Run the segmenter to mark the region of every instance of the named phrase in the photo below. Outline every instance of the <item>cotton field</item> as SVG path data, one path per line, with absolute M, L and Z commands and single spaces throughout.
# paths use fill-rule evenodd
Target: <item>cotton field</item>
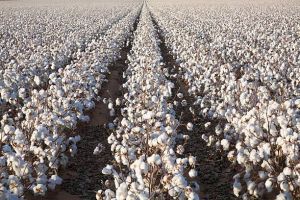
M 210 199 L 238 199 L 295 200 L 300 199 L 300 2 L 296 0 L 239 1 L 235 0 L 123 0 L 69 0 L 55 1 L 12 0 L 0 2 L 0 200 L 39 199 L 87 199 L 108 200 L 185 199 L 189 200 Z

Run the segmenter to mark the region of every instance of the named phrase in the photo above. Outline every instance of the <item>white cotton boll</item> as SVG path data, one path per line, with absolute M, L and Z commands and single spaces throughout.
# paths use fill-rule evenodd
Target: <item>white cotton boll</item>
M 168 194 L 172 197 L 178 196 L 177 195 L 177 193 L 175 189 L 174 188 L 170 188 L 172 189 L 169 189 Z
M 8 134 L 12 134 L 15 130 L 15 127 L 9 125 L 5 125 L 4 128 L 4 133 Z
M 191 192 L 188 196 L 188 200 L 199 200 L 199 198 L 198 194 L 194 193 L 196 192 Z
M 168 139 L 168 135 L 164 132 L 164 133 L 160 135 L 157 139 L 158 143 L 161 144 L 166 144 Z
M 103 196 L 101 195 L 103 195 L 103 191 L 102 190 L 98 190 L 96 194 L 96 200 L 103 200 Z
M 47 190 L 47 187 L 43 184 L 38 184 L 34 187 L 33 188 L 33 192 L 36 194 L 44 196 Z
M 108 109 L 111 109 L 109 110 L 113 109 L 113 103 L 109 102 L 111 103 L 108 103 Z
M 51 181 L 58 185 L 62 184 L 62 178 L 57 175 L 52 175 L 50 179 Z
M 179 102 L 175 100 L 173 102 L 174 106 L 178 106 L 179 104 Z
M 283 171 L 283 174 L 286 176 L 291 176 L 292 175 L 292 171 L 289 167 L 285 167 Z
M 188 161 L 190 166 L 195 166 L 196 164 L 196 157 L 192 156 L 189 156 Z
M 105 196 L 107 200 L 111 200 L 115 197 L 116 197 L 115 193 L 111 190 L 110 189 L 106 189 L 104 193 L 105 193 Z
M 197 175 L 197 171 L 195 169 L 191 169 L 189 172 L 189 176 L 192 178 L 195 178 Z
M 39 86 L 41 84 L 41 80 L 39 76 L 35 76 L 34 79 L 35 84 Z
M 208 142 L 209 138 L 204 134 L 202 134 L 201 138 L 206 142 Z
M 187 106 L 187 104 L 188 104 L 186 100 L 183 100 L 182 99 L 181 104 L 183 107 Z
M 20 88 L 18 92 L 19 97 L 23 99 L 27 98 L 26 97 L 26 92 L 25 88 Z
M 147 162 L 151 165 L 152 165 L 156 164 L 154 165 L 160 165 L 161 163 L 161 157 L 157 154 L 153 154 L 153 155 L 147 158 Z
M 273 189 L 273 183 L 271 178 L 268 178 L 265 183 L 265 186 L 268 192 L 271 192 Z
M 207 127 L 211 126 L 211 122 L 208 122 L 204 124 L 205 128 L 209 128 Z
M 268 176 L 267 172 L 261 171 L 259 171 L 258 174 L 261 180 L 262 178 L 263 180 L 267 178 Z
M 143 116 L 144 121 L 145 120 L 149 120 L 150 119 L 154 116 L 155 116 L 154 112 L 150 111 L 147 111 Z
M 189 123 L 187 123 L 186 127 L 188 131 L 192 131 L 193 129 L 193 125 L 190 121 Z
M 158 101 L 158 100 L 157 96 L 152 96 L 151 99 L 152 102 L 157 103 Z
M 177 97 L 181 99 L 181 97 L 182 99 L 184 95 L 182 93 L 178 93 L 177 96 Z
M 184 151 L 184 149 L 183 145 L 178 145 L 176 149 L 176 151 L 179 155 L 183 155 Z
M 254 194 L 254 190 L 256 186 L 255 182 L 251 181 L 248 181 L 250 182 L 247 182 L 247 189 L 249 193 L 249 194 L 253 195 Z
M 176 174 L 172 179 L 172 183 L 177 186 L 181 188 L 185 188 L 187 186 L 187 182 L 183 175 L 179 174 Z
M 241 192 L 242 188 L 242 187 L 241 183 L 237 180 L 236 179 L 233 185 L 233 191 L 235 196 L 238 197 L 239 197 L 239 193 Z
M 113 166 L 111 165 L 107 165 L 106 167 L 102 169 L 102 174 L 108 175 L 112 174 L 113 170 Z
M 115 116 L 115 110 L 113 109 L 112 108 L 109 112 L 109 113 L 111 117 Z
M 116 191 L 116 198 L 119 200 L 125 200 L 127 196 L 128 193 L 127 184 L 124 182 L 120 184 Z
M 228 140 L 226 139 L 222 139 L 221 142 L 221 144 L 224 150 L 229 150 L 230 144 Z
M 286 175 L 285 177 L 284 173 L 280 173 L 277 177 L 277 181 L 281 182 L 286 180 Z
M 168 134 L 172 134 L 174 130 L 173 129 L 171 126 L 167 126 L 166 128 L 165 126 L 165 129 L 167 133 Z
M 289 191 L 289 184 L 286 182 L 284 181 L 280 183 L 280 186 L 281 190 L 286 192 Z
M 115 101 L 116 106 L 120 106 L 121 105 L 121 101 L 120 98 L 117 98 Z
M 290 193 L 288 192 L 283 192 L 285 193 L 280 193 L 280 194 L 276 196 L 276 200 L 292 200 L 293 199 Z
M 148 168 L 149 170 L 148 164 L 144 162 L 143 161 L 140 165 L 140 169 L 144 172 L 144 174 L 148 173 Z

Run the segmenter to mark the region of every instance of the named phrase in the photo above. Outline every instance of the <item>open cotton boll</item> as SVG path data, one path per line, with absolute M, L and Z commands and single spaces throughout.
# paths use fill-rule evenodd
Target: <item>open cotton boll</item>
M 113 109 L 113 103 L 109 102 L 111 103 L 108 103 L 108 109 L 111 109 L 109 110 Z
M 117 98 L 115 101 L 116 106 L 120 106 L 122 102 L 121 102 L 120 98 Z
M 197 175 L 197 171 L 195 169 L 191 169 L 189 172 L 189 176 L 192 178 L 196 177 Z
M 190 121 L 189 123 L 187 123 L 186 127 L 188 131 L 192 131 L 193 129 L 193 125 Z
M 292 175 L 292 171 L 289 167 L 285 167 L 283 171 L 283 174 L 286 176 L 291 176 Z
M 98 190 L 96 194 L 96 200 L 103 200 L 103 190 Z
M 108 175 L 113 173 L 113 166 L 112 165 L 108 165 L 102 169 L 102 174 Z
M 233 191 L 234 195 L 238 197 L 240 192 L 242 191 L 242 186 L 240 182 L 236 179 L 233 185 Z
M 190 156 L 189 155 L 188 160 L 190 166 L 195 166 L 196 164 L 196 157 L 192 156 Z
M 221 142 L 221 144 L 224 150 L 229 150 L 230 144 L 228 140 L 226 139 L 222 139 Z
M 124 182 L 120 184 L 116 191 L 116 198 L 119 200 L 125 200 L 127 196 L 128 193 L 127 184 Z
M 44 196 L 46 194 L 47 188 L 44 184 L 37 184 L 37 185 L 33 187 L 33 192 L 36 194 Z
M 200 199 L 198 195 L 199 194 L 194 193 L 196 192 L 191 192 L 188 196 L 188 200 L 199 200 Z
M 177 97 L 181 99 L 182 97 L 183 99 L 183 94 L 181 93 L 177 93 Z
M 181 188 L 185 188 L 187 186 L 187 182 L 185 178 L 180 174 L 176 174 L 172 179 L 172 183 L 177 186 Z
M 184 149 L 183 145 L 178 145 L 176 149 L 176 153 L 180 154 L 178 155 L 183 155 L 184 151 Z
M 35 84 L 39 86 L 41 84 L 41 80 L 39 76 L 34 76 L 34 80 Z
M 147 160 L 148 164 L 153 165 L 160 165 L 161 163 L 161 157 L 157 154 L 152 154 L 151 156 L 147 158 Z

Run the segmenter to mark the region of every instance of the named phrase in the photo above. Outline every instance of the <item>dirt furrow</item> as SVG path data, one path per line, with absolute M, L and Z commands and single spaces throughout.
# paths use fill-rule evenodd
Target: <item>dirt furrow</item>
M 217 152 L 213 147 L 207 147 L 205 142 L 201 138 L 202 134 L 209 132 L 214 132 L 214 126 L 218 123 L 217 121 L 213 122 L 209 129 L 205 129 L 204 124 L 209 121 L 205 119 L 193 114 L 190 110 L 194 102 L 194 98 L 188 94 L 188 86 L 181 78 L 182 73 L 179 69 L 179 67 L 170 50 L 166 45 L 162 32 L 156 21 L 153 18 L 153 22 L 157 30 L 160 41 L 160 48 L 164 63 L 169 70 L 170 77 L 168 78 L 175 84 L 174 93 L 174 100 L 178 102 L 178 106 L 176 106 L 175 110 L 180 121 L 181 125 L 178 129 L 178 133 L 187 133 L 186 124 L 189 122 L 193 123 L 194 127 L 193 131 L 189 132 L 188 133 L 190 137 L 189 143 L 185 147 L 185 155 L 192 155 L 196 156 L 198 161 L 197 168 L 199 174 L 197 181 L 200 185 L 200 195 L 201 199 L 212 199 L 227 200 L 236 199 L 232 193 L 232 173 L 230 169 L 230 164 L 227 160 L 224 154 Z M 183 98 L 178 98 L 177 93 L 183 93 Z M 182 100 L 186 101 L 186 107 L 181 104 Z M 194 112 L 197 113 L 196 109 Z

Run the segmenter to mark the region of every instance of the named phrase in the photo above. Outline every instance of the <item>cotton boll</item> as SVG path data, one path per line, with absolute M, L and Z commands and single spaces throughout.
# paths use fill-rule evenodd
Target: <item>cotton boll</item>
M 199 194 L 194 193 L 196 192 L 191 192 L 188 196 L 188 200 L 199 200 L 200 199 L 198 195 Z
M 109 102 L 111 103 L 108 103 L 108 109 L 111 109 L 109 110 L 113 109 L 113 103 Z
M 195 169 L 191 169 L 189 172 L 189 176 L 192 178 L 195 178 L 197 175 L 197 171 Z
M 35 84 L 39 86 L 41 84 L 41 80 L 39 76 L 35 76 L 34 79 Z
M 188 131 L 192 131 L 193 129 L 193 124 L 189 122 L 189 124 L 188 122 L 186 126 Z
M 196 157 L 192 156 L 189 156 L 188 161 L 190 166 L 195 166 L 196 164 Z
M 127 185 L 124 181 L 123 184 L 122 182 L 118 188 L 117 187 L 116 194 L 116 198 L 119 200 L 125 200 L 127 196 L 128 192 Z
M 183 107 L 187 106 L 187 101 L 186 100 L 182 100 L 181 103 L 181 104 Z
M 207 128 L 211 126 L 211 122 L 208 122 L 204 124 L 205 128 Z
M 283 171 L 283 174 L 286 176 L 291 176 L 292 175 L 292 171 L 289 167 L 285 167 Z
M 222 139 L 221 141 L 221 145 L 222 145 L 224 150 L 229 150 L 230 144 L 228 140 L 226 139 Z
M 280 187 L 282 191 L 288 192 L 289 190 L 289 184 L 286 182 L 284 181 L 280 183 Z
M 185 188 L 187 186 L 187 182 L 185 178 L 180 174 L 175 175 L 172 179 L 173 184 L 174 184 L 179 187 L 181 188 Z
M 233 185 L 233 191 L 235 196 L 238 197 L 239 197 L 239 193 L 241 192 L 242 188 L 242 186 L 240 182 L 236 180 L 235 181 Z
M 109 113 L 111 117 L 115 116 L 115 110 L 113 109 L 112 108 L 109 112 Z
M 280 194 L 276 196 L 276 200 L 292 200 L 293 199 L 290 193 L 288 192 L 283 192 L 285 193 L 280 193 Z
M 179 155 L 183 155 L 184 151 L 184 149 L 183 145 L 178 145 L 176 149 L 176 151 Z
M 116 106 L 120 106 L 122 102 L 121 102 L 120 98 L 117 98 L 115 101 Z
M 96 194 L 96 200 L 103 200 L 103 191 L 102 190 L 98 190 Z
M 265 186 L 268 192 L 271 192 L 273 189 L 273 183 L 271 178 L 268 178 L 265 183 Z
M 181 93 L 179 93 L 178 92 L 177 97 L 181 99 L 182 97 L 183 99 L 183 94 Z
M 106 167 L 102 169 L 102 174 L 103 174 L 107 175 L 112 174 L 113 166 L 111 165 L 107 165 Z
M 38 184 L 34 187 L 33 188 L 33 192 L 36 194 L 44 196 L 46 194 L 47 188 L 44 184 Z

